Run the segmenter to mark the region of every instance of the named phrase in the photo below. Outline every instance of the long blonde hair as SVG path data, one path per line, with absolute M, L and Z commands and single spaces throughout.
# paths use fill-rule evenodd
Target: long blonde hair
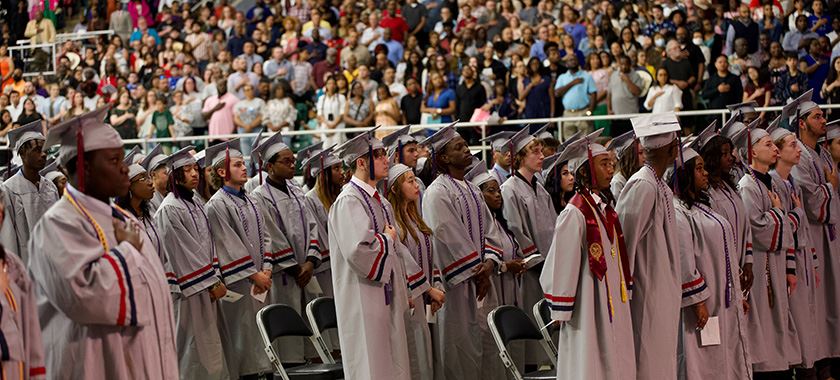
M 420 241 L 413 228 L 409 228 L 408 222 L 413 221 L 422 234 L 432 236 L 432 230 L 426 224 L 418 213 L 417 208 L 416 201 L 406 199 L 401 191 L 401 187 L 408 177 L 406 172 L 399 177 L 392 187 L 388 189 L 388 194 L 387 198 L 394 208 L 395 219 L 400 229 L 400 240 L 404 242 L 409 233 L 416 243 Z

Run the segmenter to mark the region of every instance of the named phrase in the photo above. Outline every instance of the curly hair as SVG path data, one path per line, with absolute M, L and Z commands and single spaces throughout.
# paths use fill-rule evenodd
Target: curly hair
M 708 173 L 710 185 L 716 187 L 720 184 L 724 184 L 733 190 L 737 189 L 735 179 L 730 172 L 721 170 L 721 160 L 723 157 L 723 148 L 728 145 L 730 150 L 734 150 L 734 144 L 728 138 L 721 136 L 714 136 L 704 146 L 699 153 L 703 157 L 705 164 L 705 169 Z
M 707 192 L 701 190 L 696 188 L 695 177 L 695 172 L 698 159 L 692 159 L 684 163 L 684 164 L 681 168 L 676 170 L 672 176 L 676 181 L 679 191 L 674 195 L 679 199 L 683 201 L 690 210 L 697 203 L 708 205 L 710 201 Z

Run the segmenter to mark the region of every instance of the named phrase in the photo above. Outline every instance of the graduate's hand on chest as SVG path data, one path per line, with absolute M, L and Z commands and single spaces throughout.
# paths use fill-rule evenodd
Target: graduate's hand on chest
M 118 243 L 122 243 L 123 241 L 127 241 L 139 251 L 142 250 L 143 241 L 142 240 L 139 227 L 136 223 L 129 221 L 128 225 L 119 219 L 114 218 L 113 221 L 114 232 L 115 238 Z

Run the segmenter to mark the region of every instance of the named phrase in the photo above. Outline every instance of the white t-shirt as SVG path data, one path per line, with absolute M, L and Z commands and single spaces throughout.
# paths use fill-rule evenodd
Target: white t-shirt
M 669 112 L 673 112 L 677 108 L 683 109 L 681 98 L 682 96 L 682 90 L 676 86 L 671 84 L 668 84 L 663 87 L 657 86 L 652 86 L 648 93 L 644 103 L 645 108 L 652 111 L 652 113 Z M 655 94 L 659 93 L 664 90 L 663 94 L 650 104 Z

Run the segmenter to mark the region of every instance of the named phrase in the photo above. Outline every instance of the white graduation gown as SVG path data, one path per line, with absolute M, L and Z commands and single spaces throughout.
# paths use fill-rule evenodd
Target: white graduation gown
M 270 262 L 273 266 L 272 289 L 269 295 L 270 302 L 289 305 L 301 315 L 305 315 L 305 304 L 319 295 L 316 294 L 305 294 L 305 289 L 300 288 L 293 277 L 284 271 L 290 268 L 303 264 L 311 257 L 316 265 L 321 257 L 317 226 L 305 203 L 305 194 L 291 181 L 286 181 L 287 194 L 265 180 L 262 185 L 256 187 L 251 196 L 259 206 L 265 221 L 267 232 L 272 239 L 267 251 Z M 282 362 L 301 363 L 308 357 L 313 357 L 317 355 L 304 337 L 285 337 L 277 340 L 278 354 Z M 311 281 L 319 281 L 314 276 Z M 307 347 L 310 352 L 304 352 Z
M 630 303 L 622 300 L 620 295 L 622 270 L 620 258 L 611 254 L 613 246 L 600 219 L 598 223 L 603 255 L 606 262 L 606 275 L 601 281 L 590 271 L 589 252 L 586 236 L 586 223 L 584 215 L 575 205 L 569 204 L 558 216 L 550 249 L 546 253 L 546 260 L 540 281 L 551 310 L 551 319 L 565 323 L 559 329 L 557 368 L 557 380 L 574 379 L 615 380 L 636 378 L 636 364 Z M 604 211 L 605 206 L 602 201 L 596 198 L 600 212 Z M 612 316 L 609 306 L 612 302 Z
M 694 277 L 698 285 L 683 293 L 680 362 L 680 379 L 696 380 L 719 379 L 750 379 L 752 375 L 751 359 L 747 347 L 747 328 L 738 273 L 736 229 L 721 215 L 716 213 L 708 206 L 696 204 L 690 209 L 681 201 L 675 200 L 676 221 L 680 236 L 680 250 L 683 276 Z M 704 300 L 710 317 L 718 317 L 721 345 L 701 346 L 700 331 L 696 330 L 697 320 L 692 305 Z M 727 305 L 727 291 L 730 299 Z
M 810 368 L 814 366 L 815 361 L 822 359 L 818 354 L 818 341 L 825 338 L 817 336 L 821 322 L 816 313 L 817 291 L 815 274 L 819 266 L 816 258 L 815 249 L 810 242 L 809 224 L 804 208 L 794 208 L 792 197 L 795 193 L 802 201 L 802 194 L 799 182 L 791 174 L 786 180 L 781 178 L 775 171 L 771 171 L 774 186 L 778 192 L 784 209 L 793 223 L 793 248 L 795 249 L 797 282 L 796 288 L 789 297 L 791 312 L 800 345 L 803 367 Z
M 793 232 L 795 228 L 795 221 L 785 210 L 772 207 L 768 193 L 771 189 L 751 175 L 747 173 L 739 182 L 739 191 L 744 202 L 752 231 L 754 255 L 754 264 L 753 268 L 754 282 L 750 295 L 749 330 L 750 347 L 768 347 L 759 356 L 753 357 L 753 371 L 758 372 L 783 371 L 801 361 L 800 347 L 788 300 L 786 274 L 790 273 L 795 274 L 796 264 L 793 246 Z M 772 291 L 773 305 L 770 305 L 770 295 Z
M 791 174 L 797 180 L 802 192 L 802 205 L 805 210 L 811 244 L 815 251 L 819 267 L 816 272 L 821 281 L 816 290 L 815 312 L 817 321 L 817 358 L 833 357 L 840 357 L 840 347 L 837 343 L 840 339 L 840 192 L 830 184 L 825 173 L 825 167 L 831 167 L 833 163 L 829 152 L 823 146 L 817 151 L 808 147 L 800 141 L 801 154 L 800 163 L 793 167 Z
M 221 303 L 222 319 L 222 339 L 227 365 L 233 378 L 249 375 L 271 372 L 273 368 L 263 350 L 263 345 L 256 323 L 256 312 L 265 305 L 251 296 L 252 282 L 247 278 L 258 271 L 271 269 L 271 263 L 265 258 L 266 248 L 270 246 L 270 239 L 266 231 L 265 223 L 256 203 L 247 194 L 241 197 L 228 192 L 227 188 L 222 188 L 206 203 L 205 208 L 209 221 L 212 238 L 221 269 L 221 273 L 228 290 L 243 295 L 237 302 L 225 302 Z
M 304 197 L 305 204 L 316 225 L 318 240 L 321 246 L 320 256 L 320 263 L 315 270 L 314 278 L 317 279 L 325 297 L 334 297 L 332 277 L 330 268 L 331 264 L 329 247 L 328 222 L 328 214 L 326 209 L 314 190 L 309 190 Z M 335 350 L 340 350 L 337 330 L 333 329 L 328 331 L 326 335 L 322 334 L 325 338 L 325 342 L 330 349 Z
M 28 263 L 28 253 L 27 246 L 31 232 L 36 224 L 42 216 L 60 197 L 54 184 L 42 176 L 37 186 L 25 178 L 22 171 L 18 172 L 3 183 L 5 215 L 0 235 L 0 241 L 6 249 L 17 253 L 24 263 Z
M 614 198 L 618 199 L 623 189 L 627 182 L 627 179 L 620 172 L 616 171 L 614 174 L 610 184 L 610 190 Z
M 166 196 L 162 194 L 155 190 L 152 198 L 149 202 L 150 212 L 152 215 L 156 214 L 157 209 L 159 208 L 163 201 L 165 197 Z
M 331 233 L 329 237 L 336 308 L 344 374 L 348 380 L 410 379 L 410 365 L 405 323 L 409 315 L 409 297 L 403 258 L 398 248 L 405 249 L 399 241 L 392 240 L 384 231 L 386 225 L 394 225 L 392 207 L 385 198 L 376 199 L 354 180 L 346 185 L 329 211 L 328 223 Z
M 44 351 L 40 325 L 38 318 L 34 284 L 22 260 L 13 253 L 7 250 L 6 255 L 7 274 L 9 281 L 9 286 L 6 292 L 0 298 L 0 315 L 0 341 L 5 342 L 0 348 L 0 358 L 2 358 L 2 379 L 46 379 L 46 370 L 44 366 Z
M 522 302 L 522 308 L 534 322 L 532 310 L 533 305 L 543 299 L 543 293 L 540 283 L 540 274 L 545 255 L 550 247 L 554 233 L 554 223 L 557 217 L 552 201 L 551 196 L 543 186 L 535 181 L 533 186 L 527 183 L 518 173 L 514 173 L 501 187 L 501 192 L 503 199 L 503 213 L 516 240 L 521 246 L 521 252 L 525 258 L 536 254 L 538 258 L 531 261 L 526 266 L 527 270 L 522 276 L 521 284 Z M 539 342 L 531 341 L 525 343 L 525 356 L 526 364 L 542 364 L 546 362 Z
M 691 279 L 681 278 L 678 233 L 676 229 L 672 192 L 664 182 L 656 177 L 653 168 L 645 166 L 632 176 L 619 197 L 616 209 L 624 232 L 627 251 L 634 280 L 633 297 L 631 301 L 636 352 L 637 376 L 640 380 L 670 379 L 677 377 L 677 349 L 681 301 L 681 289 L 691 283 Z
M 425 220 L 433 232 L 433 249 L 437 265 L 441 270 L 447 294 L 446 305 L 439 313 L 433 339 L 435 344 L 435 378 L 440 379 L 482 379 L 482 358 L 487 354 L 482 347 L 492 345 L 492 337 L 481 329 L 487 319 L 482 320 L 474 282 L 470 281 L 474 270 L 485 259 L 500 261 L 499 250 L 490 248 L 499 246 L 488 235 L 493 220 L 477 186 L 465 181 L 458 181 L 445 174 L 441 174 L 429 185 L 424 196 L 423 213 Z M 492 307 L 493 300 L 489 294 L 483 303 L 484 308 Z
M 218 317 L 219 304 L 210 300 L 209 288 L 222 279 L 210 232 L 209 222 L 202 205 L 191 199 L 177 198 L 172 191 L 165 197 L 154 218 L 163 241 L 163 249 L 168 259 L 166 266 L 168 277 L 173 289 L 173 301 L 177 334 L 177 343 L 179 364 L 183 378 L 208 380 L 217 379 L 227 379 L 229 375 L 225 360 Z
M 30 269 L 37 286 L 39 314 L 46 353 L 46 369 L 52 379 L 179 379 L 172 306 L 163 266 L 150 241 L 144 237 L 142 250 L 138 251 L 129 242 L 116 243 L 113 225 L 114 214 L 130 220 L 134 218 L 117 211 L 109 205 L 79 192 L 69 184 L 65 189 L 100 227 L 109 249 L 104 249 L 90 220 L 70 202 L 67 195 L 50 208 L 35 227 L 30 242 Z

